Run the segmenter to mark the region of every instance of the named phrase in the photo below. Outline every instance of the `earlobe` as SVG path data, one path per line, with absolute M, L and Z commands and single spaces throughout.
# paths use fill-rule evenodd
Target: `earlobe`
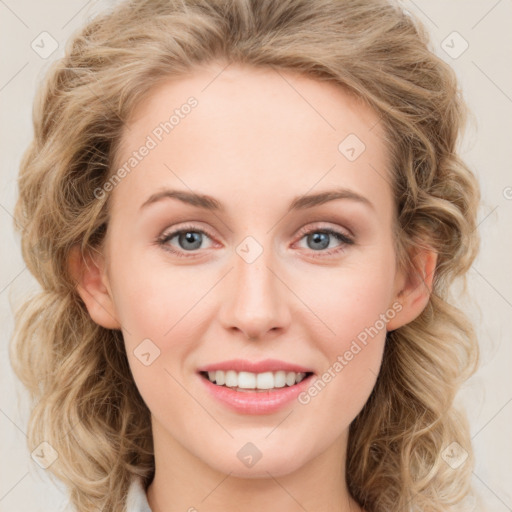
M 437 253 L 431 249 L 419 249 L 413 257 L 413 267 L 405 276 L 401 274 L 401 284 L 394 300 L 401 304 L 401 310 L 395 317 L 388 322 L 386 330 L 391 331 L 396 329 L 411 322 L 420 315 L 427 305 L 432 291 L 435 272 L 437 261 Z
M 110 329 L 120 329 L 121 327 L 116 315 L 113 300 L 107 282 L 103 258 L 99 255 L 94 257 L 89 253 L 84 255 L 78 245 L 72 247 L 69 254 L 68 263 L 69 272 L 76 284 L 76 289 L 85 304 L 90 316 L 94 322 L 103 327 Z

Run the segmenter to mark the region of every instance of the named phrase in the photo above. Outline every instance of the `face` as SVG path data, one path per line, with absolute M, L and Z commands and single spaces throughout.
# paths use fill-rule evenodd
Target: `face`
M 128 163 L 110 194 L 110 221 L 105 241 L 105 283 L 112 302 L 112 315 L 121 327 L 133 376 L 143 399 L 151 411 L 155 445 L 174 445 L 216 470 L 241 476 L 283 475 L 297 469 L 329 449 L 340 450 L 348 428 L 369 397 L 379 372 L 388 325 L 401 308 L 396 301 L 403 281 L 396 269 L 393 234 L 394 206 L 384 143 L 377 114 L 338 86 L 288 72 L 231 65 L 220 74 L 221 67 L 210 66 L 185 77 L 159 85 L 138 107 L 128 122 L 117 157 L 117 169 Z M 302 383 L 266 391 L 229 391 L 221 395 L 199 370 L 209 367 L 212 372 L 224 361 L 243 360 L 248 366 L 227 363 L 235 370 L 254 370 L 256 382 L 268 382 L 268 369 L 276 386 L 281 378 L 276 373 L 281 366 L 288 373 L 295 364 L 308 372 Z M 251 376 L 235 374 L 237 385 L 251 387 Z M 188 198 L 184 194 L 209 196 L 205 202 Z M 279 362 L 258 367 L 249 365 L 271 359 Z M 245 455 L 262 456 L 252 467 Z

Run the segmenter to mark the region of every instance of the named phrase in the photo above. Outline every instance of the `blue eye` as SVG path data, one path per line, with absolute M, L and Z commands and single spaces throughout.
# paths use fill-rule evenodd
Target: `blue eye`
M 199 249 L 203 241 L 203 236 L 211 238 L 206 232 L 193 226 L 189 226 L 164 235 L 158 238 L 157 243 L 163 247 L 166 250 L 180 257 L 190 257 L 181 251 L 189 252 Z M 174 249 L 169 242 L 175 238 L 177 238 L 180 247 L 182 251 Z
M 179 257 L 194 257 L 198 255 L 192 252 L 200 249 L 205 237 L 210 240 L 213 238 L 206 232 L 196 226 L 190 225 L 174 231 L 170 233 L 165 233 L 157 239 L 157 244 L 161 246 L 165 250 Z M 354 240 L 346 234 L 330 229 L 315 228 L 303 229 L 299 232 L 300 240 L 307 238 L 308 249 L 311 249 L 313 257 L 325 257 L 343 251 L 346 245 L 354 244 Z M 333 237 L 340 243 L 336 247 L 328 249 Z M 176 250 L 175 245 L 169 243 L 176 238 L 178 247 Z
M 313 252 L 319 254 L 313 254 L 313 257 L 322 257 L 331 255 L 343 251 L 345 245 L 350 245 L 354 243 L 353 239 L 343 233 L 330 229 L 312 228 L 301 230 L 300 235 L 302 235 L 300 239 L 306 238 L 306 242 L 308 246 Z M 328 251 L 325 251 L 329 246 L 333 237 L 339 242 L 338 246 Z

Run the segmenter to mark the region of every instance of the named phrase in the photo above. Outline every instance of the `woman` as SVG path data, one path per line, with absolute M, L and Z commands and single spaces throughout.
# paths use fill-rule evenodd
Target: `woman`
M 474 372 L 479 354 L 469 319 L 448 300 L 451 283 L 466 274 L 477 252 L 476 212 L 479 199 L 477 181 L 456 151 L 466 112 L 453 71 L 430 50 L 426 31 L 399 8 L 383 0 L 259 0 L 140 0 L 123 3 L 92 21 L 72 41 L 64 58 L 53 66 L 38 97 L 34 115 L 35 137 L 21 164 L 16 220 L 22 230 L 22 254 L 43 290 L 18 310 L 12 356 L 14 369 L 35 398 L 27 436 L 31 450 L 44 443 L 45 466 L 68 486 L 72 504 L 79 510 L 254 510 L 431 511 L 462 510 L 469 495 L 473 456 L 465 417 L 452 403 L 460 384 Z

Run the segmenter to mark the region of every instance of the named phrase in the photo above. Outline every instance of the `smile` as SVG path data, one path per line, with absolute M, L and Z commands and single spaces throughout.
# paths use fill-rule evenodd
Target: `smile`
M 242 371 L 238 372 L 231 370 L 226 371 L 218 370 L 216 371 L 201 372 L 201 374 L 211 382 L 218 386 L 228 387 L 240 392 L 252 392 L 265 391 L 292 386 L 299 383 L 312 372 L 299 372 L 283 371 L 256 373 Z

